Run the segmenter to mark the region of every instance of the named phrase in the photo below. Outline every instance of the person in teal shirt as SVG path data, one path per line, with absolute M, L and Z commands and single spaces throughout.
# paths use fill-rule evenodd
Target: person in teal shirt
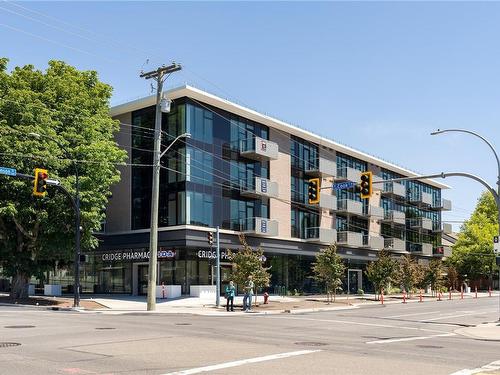
M 226 286 L 225 291 L 225 296 L 227 301 L 226 304 L 226 310 L 229 311 L 229 304 L 231 304 L 231 311 L 234 311 L 234 298 L 236 293 L 236 289 L 233 281 L 229 281 L 231 282 Z

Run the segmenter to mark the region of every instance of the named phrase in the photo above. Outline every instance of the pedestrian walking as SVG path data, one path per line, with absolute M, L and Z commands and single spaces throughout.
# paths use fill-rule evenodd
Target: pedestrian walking
M 226 286 L 225 290 L 226 304 L 226 309 L 229 313 L 229 306 L 231 309 L 231 311 L 234 311 L 234 298 L 236 293 L 236 289 L 233 281 L 229 281 L 231 282 Z
M 243 309 L 246 313 L 251 311 L 254 283 L 252 279 L 252 275 L 248 276 L 247 280 L 244 285 Z

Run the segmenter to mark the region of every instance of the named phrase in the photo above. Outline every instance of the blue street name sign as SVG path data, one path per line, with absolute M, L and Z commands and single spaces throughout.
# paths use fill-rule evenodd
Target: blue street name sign
M 16 173 L 16 169 L 12 168 L 4 167 L 0 167 L 0 174 L 11 176 L 16 176 L 17 172 Z
M 337 190 L 343 190 L 351 188 L 355 186 L 356 184 L 356 182 L 352 182 L 351 181 L 347 182 L 337 183 L 332 185 L 332 189 Z

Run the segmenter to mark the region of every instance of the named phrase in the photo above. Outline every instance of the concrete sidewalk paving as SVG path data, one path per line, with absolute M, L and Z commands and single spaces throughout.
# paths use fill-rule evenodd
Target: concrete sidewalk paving
M 489 341 L 500 341 L 500 322 L 493 323 L 488 323 L 482 324 L 472 327 L 461 328 L 455 331 L 455 333 L 468 337 L 475 339 Z

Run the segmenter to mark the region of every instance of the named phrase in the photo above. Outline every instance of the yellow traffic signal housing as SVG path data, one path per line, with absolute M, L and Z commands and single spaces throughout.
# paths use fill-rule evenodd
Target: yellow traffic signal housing
M 308 203 L 311 204 L 318 204 L 320 200 L 320 179 L 318 178 L 313 178 L 308 181 Z
M 368 199 L 371 197 L 372 193 L 372 185 L 373 177 L 372 172 L 368 171 L 366 172 L 362 172 L 361 175 L 360 190 L 361 198 L 364 199 Z
M 36 196 L 43 197 L 46 195 L 47 185 L 48 173 L 46 169 L 35 168 L 35 176 L 33 190 L 33 195 Z

